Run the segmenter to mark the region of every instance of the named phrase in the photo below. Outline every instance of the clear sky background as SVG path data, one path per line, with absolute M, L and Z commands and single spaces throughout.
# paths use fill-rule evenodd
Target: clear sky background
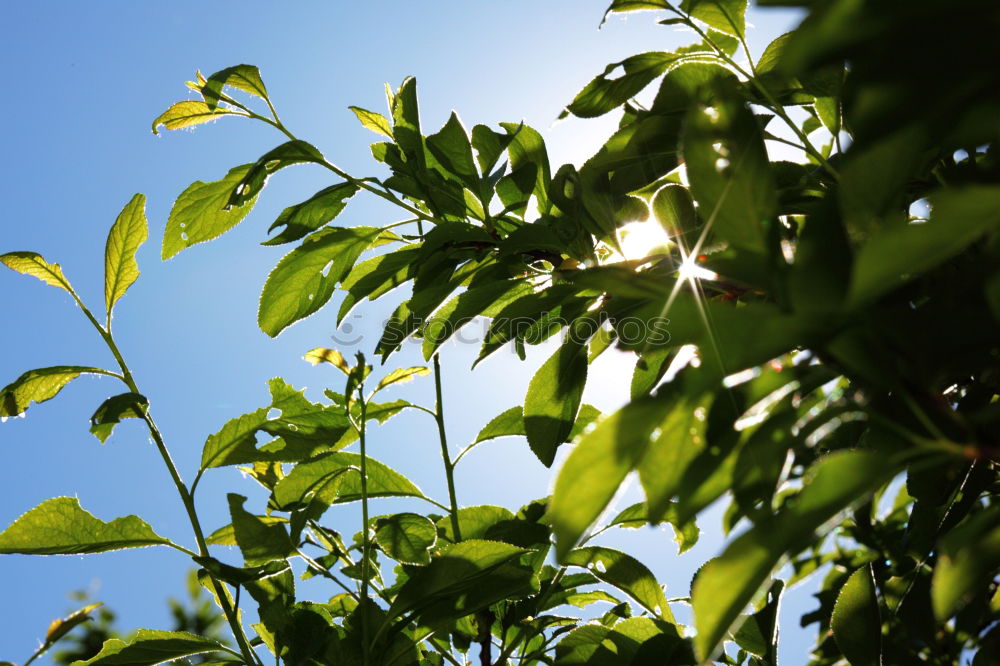
M 60 264 L 84 300 L 100 311 L 103 298 L 103 256 L 106 233 L 121 208 L 137 192 L 146 193 L 151 238 L 138 254 L 142 276 L 116 308 L 115 334 L 187 482 L 195 473 L 204 439 L 231 418 L 268 404 L 266 380 L 279 375 L 317 400 L 323 387 L 341 384 L 335 373 L 300 361 L 305 350 L 334 344 L 336 304 L 271 340 L 256 327 L 256 303 L 267 273 L 290 247 L 264 248 L 267 227 L 280 211 L 332 182 L 320 168 L 292 167 L 272 178 L 253 213 L 232 233 L 161 263 L 160 240 L 172 201 L 193 180 L 218 180 L 232 166 L 253 161 L 284 138 L 263 125 L 235 118 L 157 137 L 149 132 L 150 121 L 170 104 L 191 97 L 183 81 L 238 63 L 257 64 L 286 125 L 355 176 L 383 175 L 367 149 L 376 138 L 358 125 L 347 105 L 385 110 L 383 82 L 417 76 L 425 132 L 435 131 L 455 108 L 466 126 L 524 120 L 545 135 L 553 165 L 584 160 L 612 133 L 615 119 L 554 121 L 562 108 L 606 64 L 645 50 L 669 50 L 696 40 L 693 35 L 656 24 L 656 14 L 639 12 L 597 28 L 608 0 L 359 2 L 77 3 L 44 1 L 6 4 L 1 29 L 0 73 L 7 92 L 1 110 L 3 165 L 0 252 L 31 249 Z M 100 519 L 139 514 L 159 533 L 187 546 L 194 543 L 179 500 L 147 435 L 137 423 L 124 423 L 104 447 L 87 431 L 89 415 L 105 398 L 123 391 L 112 379 L 80 378 L 55 399 L 0 425 L 0 447 L 5 465 L 0 488 L 0 529 L 47 498 L 72 495 Z M 1 556 L 0 659 L 20 663 L 32 653 L 51 620 L 72 608 L 67 592 L 83 589 L 118 612 L 120 628 L 171 628 L 166 596 L 182 596 L 187 560 L 165 547 L 82 557 Z M 29 369 L 64 364 L 113 367 L 113 360 L 65 293 L 5 270 L 0 273 L 0 386 Z M 505 349 L 470 373 L 477 346 L 453 342 L 444 347 L 445 405 L 451 442 L 464 446 L 489 419 L 521 400 L 533 370 L 547 353 L 538 349 L 524 364 Z M 485 443 L 459 467 L 458 492 L 461 505 L 498 504 L 512 508 L 548 493 L 552 477 L 518 438 Z M 370 454 L 404 472 L 430 496 L 446 498 L 433 421 L 417 412 L 397 418 L 374 434 Z M 694 550 L 678 558 L 669 528 L 622 532 L 614 542 L 639 556 L 667 585 L 667 597 L 686 596 L 695 567 L 721 549 L 718 507 L 702 516 L 703 539 Z M 262 510 L 265 496 L 233 469 L 209 471 L 198 490 L 199 509 L 207 531 L 228 523 L 225 492 L 248 494 L 250 510 Z M 611 410 L 626 397 L 631 365 L 625 356 L 607 355 L 594 370 L 585 401 Z M 798 631 L 798 615 L 812 605 L 807 592 L 797 588 L 783 607 L 783 663 L 803 663 L 812 632 Z M 789 11 L 751 11 L 750 42 L 755 54 L 798 21 Z M 359 195 L 337 222 L 346 225 L 382 225 L 402 218 L 380 202 Z M 393 296 L 383 305 L 364 304 L 349 321 L 363 351 L 371 352 Z M 430 378 L 397 389 L 392 396 L 432 403 Z M 326 519 L 349 536 L 358 528 L 351 509 L 332 509 Z M 396 365 L 420 363 L 415 344 L 389 360 Z M 334 591 L 304 585 L 302 598 L 324 599 Z M 384 502 L 375 511 L 394 511 L 404 505 Z

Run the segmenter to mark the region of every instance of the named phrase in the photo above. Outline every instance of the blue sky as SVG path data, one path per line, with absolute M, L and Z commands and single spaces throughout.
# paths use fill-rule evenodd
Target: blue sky
M 151 238 L 138 255 L 142 277 L 116 308 L 115 333 L 186 480 L 193 477 L 205 438 L 230 418 L 267 404 L 266 380 L 279 375 L 314 398 L 340 378 L 299 360 L 312 347 L 333 345 L 335 305 L 271 340 L 255 327 L 257 297 L 268 272 L 288 248 L 260 248 L 267 227 L 280 211 L 330 183 L 324 171 L 297 166 L 271 179 L 255 210 L 236 231 L 210 244 L 189 249 L 168 263 L 159 260 L 159 241 L 172 200 L 193 180 L 217 180 L 232 166 L 249 162 L 283 140 L 274 130 L 237 119 L 156 137 L 148 131 L 151 120 L 172 102 L 190 98 L 183 81 L 238 63 L 258 64 L 285 124 L 355 176 L 382 175 L 367 150 L 374 137 L 356 123 L 347 105 L 384 110 L 383 82 L 417 76 L 425 129 L 438 128 L 455 108 L 466 125 L 524 120 L 545 134 L 553 164 L 587 158 L 612 131 L 613 119 L 554 121 L 563 105 L 606 64 L 645 50 L 667 50 L 695 40 L 641 12 L 597 28 L 607 0 L 482 3 L 439 0 L 432 2 L 171 3 L 18 3 L 5 7 L 0 68 L 8 92 L 0 111 L 7 164 L 0 185 L 3 209 L 0 251 L 34 250 L 62 266 L 77 290 L 96 310 L 101 307 L 105 234 L 121 208 L 136 192 L 146 193 Z M 0 527 L 47 498 L 69 495 L 102 520 L 137 513 L 163 535 L 191 545 L 190 531 L 177 496 L 146 434 L 134 423 L 122 425 L 104 447 L 87 431 L 87 419 L 101 401 L 122 391 L 109 379 L 81 378 L 56 398 L 0 426 L 0 448 L 6 464 L 0 495 Z M 24 661 L 52 619 L 70 609 L 69 590 L 87 589 L 118 612 L 122 628 L 169 628 L 166 596 L 183 593 L 184 557 L 166 549 L 144 549 L 87 557 L 0 557 L 5 622 L 0 623 L 0 660 Z M 0 273 L 4 323 L 0 330 L 0 386 L 32 368 L 63 364 L 112 366 L 113 361 L 66 294 L 6 271 Z M 544 349 L 523 363 L 504 350 L 469 374 L 476 346 L 449 344 L 443 355 L 449 435 L 456 447 L 468 442 L 492 416 L 519 402 Z M 504 439 L 483 446 L 462 462 L 458 484 L 460 504 L 517 504 L 547 493 L 552 476 L 518 439 Z M 415 412 L 376 432 L 370 454 L 408 474 L 428 495 L 445 497 L 432 421 Z M 702 517 L 703 540 L 695 550 L 678 559 L 669 530 L 631 531 L 616 543 L 638 554 L 668 585 L 667 597 L 685 596 L 695 567 L 720 549 L 717 510 Z M 263 496 L 233 469 L 207 473 L 197 496 L 203 523 L 209 531 L 227 522 L 225 492 L 250 495 L 249 507 L 262 508 Z M 622 357 L 608 357 L 596 368 L 586 400 L 608 410 L 623 401 L 631 368 Z M 763 9 L 749 16 L 754 53 L 797 21 L 794 13 Z M 357 197 L 338 221 L 343 224 L 384 224 L 401 218 L 378 201 Z M 350 323 L 365 336 L 359 347 L 370 352 L 390 299 L 384 305 L 362 306 Z M 786 663 L 798 663 L 806 645 L 796 630 L 802 603 L 786 603 Z M 394 395 L 431 403 L 429 380 L 401 387 Z M 348 535 L 356 531 L 353 513 L 341 510 L 332 523 Z M 392 360 L 401 366 L 418 362 L 414 346 Z M 302 593 L 322 597 L 333 592 L 305 587 Z

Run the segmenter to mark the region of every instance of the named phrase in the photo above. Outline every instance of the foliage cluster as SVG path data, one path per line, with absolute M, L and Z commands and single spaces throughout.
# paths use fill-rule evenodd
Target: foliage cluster
M 190 486 L 183 482 L 111 332 L 111 310 L 139 274 L 133 255 L 148 233 L 141 194 L 128 203 L 107 238 L 104 322 L 87 309 L 58 266 L 29 251 L 0 256 L 6 266 L 68 292 L 113 352 L 117 369 L 61 366 L 29 371 L 0 392 L 0 416 L 17 416 L 84 373 L 115 376 L 127 390 L 98 407 L 91 430 L 103 441 L 125 417 L 144 420 L 190 516 L 196 548 L 166 541 L 137 516 L 101 522 L 69 498 L 54 498 L 29 511 L 0 535 L 0 552 L 52 554 L 164 545 L 189 555 L 229 623 L 236 648 L 196 633 L 143 631 L 127 641 L 109 640 L 88 665 L 151 663 L 209 653 L 215 663 L 261 664 L 265 651 L 287 664 L 462 664 L 477 647 L 481 664 L 776 664 L 778 603 L 784 587 L 825 570 L 817 608 L 802 619 L 818 625 L 813 664 L 951 664 L 972 653 L 980 666 L 1000 654 L 1000 507 L 996 504 L 1000 376 L 1000 129 L 999 10 L 987 0 L 884 2 L 829 0 L 760 3 L 805 5 L 807 20 L 755 57 L 745 43 L 745 0 L 613 0 L 608 13 L 648 10 L 697 34 L 697 42 L 670 53 L 641 53 L 607 66 L 565 110 L 584 119 L 619 110 L 619 128 L 588 162 L 551 168 L 540 133 L 520 123 L 465 129 L 456 114 L 430 135 L 421 126 L 414 79 L 387 91 L 389 115 L 352 107 L 362 125 L 380 136 L 371 153 L 392 175 L 357 179 L 282 124 L 256 67 L 240 64 L 187 84 L 200 98 L 171 105 L 152 125 L 174 130 L 230 116 L 267 123 L 285 142 L 212 183 L 195 182 L 178 197 L 165 226 L 163 258 L 232 230 L 251 210 L 268 177 L 290 165 L 316 164 L 334 175 L 334 183 L 280 214 L 265 245 L 296 244 L 271 272 L 260 296 L 259 326 L 270 337 L 324 307 L 340 288 L 340 320 L 359 303 L 405 292 L 373 352 L 384 362 L 412 335 L 432 366 L 375 372 L 364 356 L 316 348 L 305 359 L 340 372 L 342 381 L 315 404 L 280 378 L 270 381 L 271 403 L 228 422 L 205 442 L 199 473 Z M 520 507 L 460 506 L 453 482 L 465 449 L 455 455 L 447 442 L 438 350 L 453 332 L 476 316 L 491 319 L 479 359 L 510 343 L 519 351 L 563 334 L 562 342 L 530 382 L 524 402 L 486 424 L 473 446 L 501 436 L 522 435 L 543 465 L 553 465 L 558 447 L 573 442 L 550 496 Z M 625 552 L 587 543 L 604 530 L 670 523 L 684 548 L 697 539 L 697 515 L 722 496 L 729 499 L 724 528 L 739 534 L 697 573 L 688 596 L 671 600 L 646 566 Z M 450 498 L 440 503 L 366 452 L 374 426 L 412 408 L 433 418 Z M 233 464 L 243 466 L 271 494 L 266 506 L 246 508 L 244 496 L 228 495 L 232 524 L 205 535 L 193 499 L 203 472 Z M 637 356 L 629 404 L 605 416 L 581 402 L 590 363 L 613 344 Z M 400 207 L 408 219 L 381 227 L 339 227 L 334 219 L 362 190 Z M 618 231 L 625 222 L 646 218 L 668 230 L 672 242 L 641 259 L 622 258 Z M 434 406 L 384 399 L 384 390 L 422 375 L 434 375 Z M 292 560 L 305 561 L 305 577 L 325 577 L 336 594 L 321 602 L 296 598 Z M 637 473 L 646 500 L 602 521 L 610 500 L 631 473 Z M 369 502 L 382 497 L 413 498 L 413 511 L 375 516 Z M 364 522 L 345 531 L 336 522 L 336 505 L 360 502 Z M 802 153 L 801 161 L 769 159 L 767 142 L 788 144 Z M 240 594 L 256 602 L 259 620 L 248 634 L 239 607 Z M 693 631 L 676 623 L 670 604 L 693 607 Z M 238 546 L 243 563 L 218 560 L 212 545 Z M 633 99 L 659 80 L 648 105 Z M 714 278 L 695 278 L 695 264 Z

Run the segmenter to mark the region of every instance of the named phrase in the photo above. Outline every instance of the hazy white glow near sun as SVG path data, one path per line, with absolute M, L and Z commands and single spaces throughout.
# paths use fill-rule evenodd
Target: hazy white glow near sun
M 626 259 L 634 260 L 643 258 L 668 245 L 671 240 L 665 230 L 654 220 L 643 221 L 631 222 L 622 226 L 619 231 L 620 244 Z
M 671 239 L 662 226 L 654 220 L 647 220 L 628 223 L 620 228 L 619 233 L 621 247 L 625 258 L 631 260 L 641 259 L 655 253 L 670 244 Z M 698 265 L 696 255 L 687 256 L 678 268 L 678 276 L 681 281 L 698 279 L 703 280 L 712 280 L 718 278 L 715 273 Z M 682 256 L 686 255 L 686 249 L 682 247 Z

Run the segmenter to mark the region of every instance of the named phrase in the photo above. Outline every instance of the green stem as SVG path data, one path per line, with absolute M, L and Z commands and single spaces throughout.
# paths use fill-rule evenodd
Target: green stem
M 365 180 L 355 178 L 329 161 L 324 159 L 320 164 L 346 181 L 379 197 L 409 212 L 419 218 L 427 220 L 442 225 L 443 221 L 401 200 L 388 191 L 376 188 Z M 292 141 L 300 140 L 284 126 L 278 119 L 273 107 L 268 99 L 267 103 L 274 117 L 274 119 L 259 115 L 230 99 L 224 98 L 228 102 L 234 104 L 247 111 L 253 119 L 259 120 L 270 125 L 281 132 Z
M 146 408 L 141 415 L 181 499 L 193 530 L 198 547 L 198 554 L 202 557 L 208 557 L 210 553 L 196 511 L 192 496 L 185 485 L 171 456 L 160 431 Z M 249 664 L 261 664 L 256 654 L 252 649 L 235 612 L 221 583 L 213 577 L 213 587 L 241 650 L 242 656 Z M 137 384 L 110 332 L 103 327 L 75 293 L 71 291 L 72 296 L 80 309 L 98 332 L 113 355 L 122 373 L 122 379 L 131 392 L 141 394 Z
M 358 426 L 361 463 L 360 473 L 361 477 L 362 524 L 361 604 L 366 606 L 369 599 L 369 591 L 368 574 L 370 543 L 369 528 L 369 514 L 367 484 L 366 419 L 367 421 L 367 405 L 364 394 L 364 383 L 360 381 L 357 388 L 360 408 L 360 422 Z M 364 666 L 368 666 L 370 659 L 369 629 L 367 621 L 367 610 L 363 610 L 362 615 L 362 632 L 363 662 Z
M 458 517 L 458 508 L 457 497 L 454 480 L 454 463 L 450 456 L 445 425 L 442 384 L 439 357 L 436 353 L 433 358 L 436 399 L 436 405 L 434 414 L 438 429 L 442 460 L 444 466 L 449 496 L 451 524 L 456 542 L 461 541 L 461 532 Z

